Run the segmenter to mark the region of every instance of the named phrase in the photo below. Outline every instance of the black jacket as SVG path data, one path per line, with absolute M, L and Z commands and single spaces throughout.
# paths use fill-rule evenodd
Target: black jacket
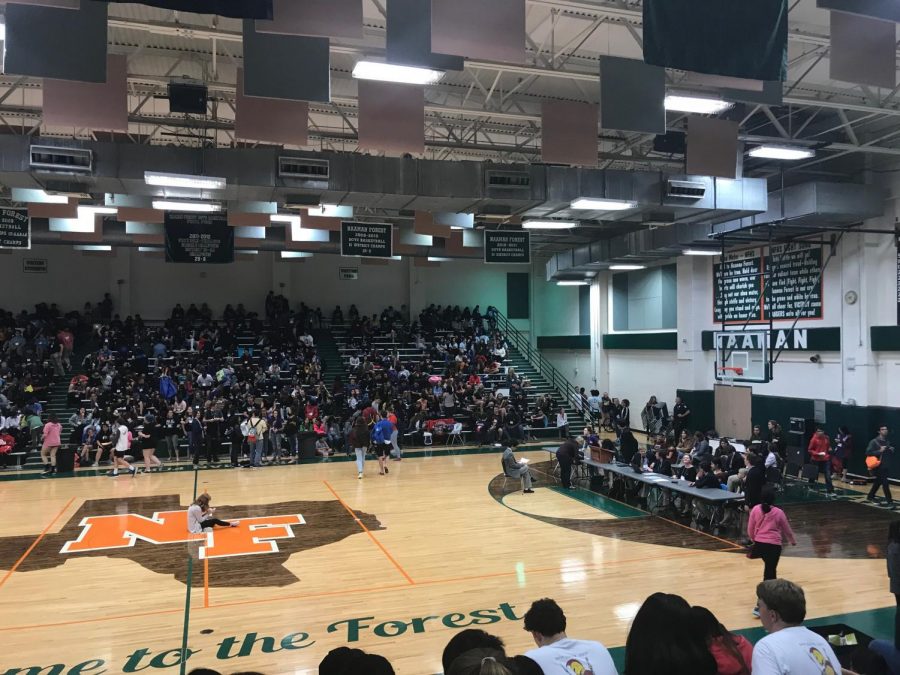
M 744 490 L 746 504 L 750 507 L 760 503 L 761 499 L 761 491 L 766 482 L 764 466 L 761 465 L 751 466 L 745 479 Z

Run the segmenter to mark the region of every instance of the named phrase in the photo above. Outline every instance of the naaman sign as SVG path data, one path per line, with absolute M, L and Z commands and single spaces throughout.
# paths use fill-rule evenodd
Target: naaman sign
M 841 345 L 841 330 L 837 326 L 832 328 L 786 329 L 763 332 L 755 328 L 753 332 L 731 331 L 725 335 L 719 334 L 719 348 L 740 350 L 747 349 L 759 350 L 763 347 L 762 342 L 763 338 L 769 351 L 810 351 L 817 352 L 840 351 Z M 702 350 L 707 351 L 715 350 L 715 331 L 702 331 Z

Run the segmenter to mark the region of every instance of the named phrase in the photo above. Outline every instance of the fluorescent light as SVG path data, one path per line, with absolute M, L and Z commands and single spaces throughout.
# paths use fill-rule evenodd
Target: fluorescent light
M 275 223 L 284 223 L 292 225 L 296 223 L 299 227 L 301 220 L 300 216 L 287 214 L 270 214 L 270 222 Z
M 611 266 L 607 269 L 615 271 L 630 271 L 646 269 L 646 266 L 642 265 L 632 264 L 616 264 Z
M 523 229 L 534 229 L 555 230 L 568 229 L 579 226 L 579 222 L 575 221 L 549 220 L 525 220 L 522 225 Z
M 427 257 L 427 262 L 449 262 L 453 260 L 452 258 L 442 257 L 431 256 Z
M 147 185 L 169 187 L 203 189 L 224 189 L 226 186 L 226 178 L 220 177 L 212 177 L 149 171 L 145 171 L 144 180 Z
M 0 41 L 5 41 L 6 35 L 6 28 L 5 23 L 0 23 Z
M 815 151 L 807 148 L 775 145 L 763 145 L 752 149 L 748 154 L 752 157 L 790 161 L 811 158 L 815 156 Z
M 112 250 L 112 246 L 108 245 L 76 245 L 72 247 L 76 250 L 86 251 L 103 252 L 109 252 Z
M 434 84 L 441 80 L 444 75 L 443 71 L 425 68 L 384 63 L 364 60 L 357 62 L 352 72 L 352 76 L 357 79 L 375 80 L 399 83 L 423 85 Z
M 87 205 L 85 206 L 79 206 L 77 211 L 81 212 L 95 214 L 101 214 L 112 215 L 117 214 L 117 208 L 101 206 L 93 206 Z
M 313 257 L 313 253 L 309 252 L 289 251 L 281 251 L 279 256 L 283 259 L 296 259 Z
M 589 286 L 589 281 L 567 280 L 559 281 L 556 282 L 558 286 Z
M 67 204 L 69 200 L 68 196 L 64 195 L 49 194 L 41 189 L 12 188 L 11 191 L 12 200 L 20 202 L 45 203 L 62 204 Z
M 665 109 L 672 111 L 703 114 L 713 114 L 720 113 L 733 105 L 730 102 L 715 98 L 709 98 L 693 96 L 677 95 L 667 95 L 664 101 Z
M 209 202 L 174 201 L 172 200 L 153 200 L 152 205 L 153 209 L 160 210 L 194 212 L 217 212 L 221 210 L 221 204 Z
M 164 247 L 144 246 L 139 246 L 138 249 L 139 252 L 144 253 L 160 252 L 164 251 Z
M 256 250 L 248 249 L 246 250 L 239 250 L 236 252 L 240 254 L 251 255 L 258 255 L 260 250 Z
M 618 211 L 635 208 L 637 205 L 634 201 L 617 200 L 594 198 L 578 198 L 570 204 L 570 208 L 578 210 Z
M 682 255 L 705 256 L 720 256 L 722 251 L 718 251 L 706 249 L 686 249 L 682 251 Z
M 329 205 L 322 205 L 319 207 L 312 207 L 308 208 L 308 215 L 315 216 L 341 218 L 353 218 L 353 206 Z

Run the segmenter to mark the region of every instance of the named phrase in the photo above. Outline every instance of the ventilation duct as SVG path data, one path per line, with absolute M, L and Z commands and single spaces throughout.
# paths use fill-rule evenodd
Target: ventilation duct
M 32 170 L 43 172 L 91 174 L 93 167 L 93 151 L 85 149 L 35 145 L 31 145 L 29 164 Z
M 673 180 L 671 179 L 666 181 L 666 196 L 672 198 L 691 200 L 698 200 L 703 198 L 706 192 L 706 188 L 705 184 L 701 182 L 681 180 Z
M 485 173 L 487 190 L 496 189 L 518 191 L 531 190 L 531 178 L 528 172 L 487 170 Z
M 330 174 L 330 164 L 329 160 L 300 157 L 282 156 L 278 156 L 278 178 L 297 179 L 315 181 L 320 181 L 327 184 Z

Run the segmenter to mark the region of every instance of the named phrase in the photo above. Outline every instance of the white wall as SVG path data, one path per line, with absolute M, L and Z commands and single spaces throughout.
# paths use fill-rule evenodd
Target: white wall
M 535 336 L 562 336 L 579 334 L 579 287 L 559 286 L 554 282 L 547 282 L 542 264 L 533 270 L 532 279 L 532 309 L 534 332 Z

